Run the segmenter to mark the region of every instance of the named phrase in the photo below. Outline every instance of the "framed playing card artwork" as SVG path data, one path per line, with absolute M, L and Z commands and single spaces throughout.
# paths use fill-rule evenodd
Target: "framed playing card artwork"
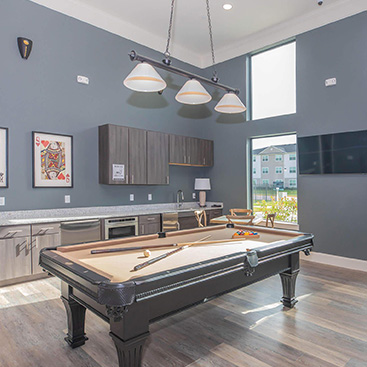
M 73 137 L 68 135 L 57 134 L 38 132 L 32 132 L 33 156 L 33 187 L 50 187 L 54 188 L 59 187 L 73 187 Z
M 8 129 L 6 128 L 0 128 L 0 188 L 7 188 L 8 186 Z

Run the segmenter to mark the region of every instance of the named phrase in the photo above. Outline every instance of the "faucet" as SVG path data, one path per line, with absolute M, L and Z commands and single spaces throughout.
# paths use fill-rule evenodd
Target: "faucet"
M 178 190 L 176 196 L 178 207 L 181 208 L 184 200 L 184 195 L 182 190 L 180 190 L 182 189 Z

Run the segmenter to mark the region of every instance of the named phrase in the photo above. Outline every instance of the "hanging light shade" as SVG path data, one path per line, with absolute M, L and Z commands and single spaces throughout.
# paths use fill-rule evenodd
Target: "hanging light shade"
M 235 93 L 226 93 L 221 99 L 215 107 L 214 109 L 218 112 L 223 113 L 232 114 L 241 113 L 246 111 L 246 108 L 239 98 Z
M 202 104 L 209 102 L 212 98 L 210 94 L 206 90 L 197 80 L 191 79 L 186 82 L 177 94 L 175 98 L 178 102 L 185 104 L 195 105 Z
M 166 88 L 167 84 L 152 66 L 147 63 L 143 62 L 138 64 L 125 79 L 123 83 L 126 87 L 132 90 L 139 92 L 157 92 L 161 91 Z

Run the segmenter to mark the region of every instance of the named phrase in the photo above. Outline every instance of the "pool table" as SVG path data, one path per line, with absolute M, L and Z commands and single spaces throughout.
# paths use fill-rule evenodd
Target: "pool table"
M 85 335 L 85 313 L 88 308 L 110 324 L 110 334 L 115 344 L 118 355 L 119 367 L 132 367 L 141 366 L 143 345 L 149 334 L 149 324 L 173 313 L 206 301 L 276 274 L 280 274 L 283 290 L 282 302 L 285 307 L 293 307 L 296 302 L 295 295 L 295 284 L 299 269 L 299 252 L 304 251 L 307 255 L 313 246 L 313 235 L 294 231 L 229 224 L 200 228 L 82 244 L 43 249 L 40 254 L 40 265 L 48 272 L 61 279 L 61 298 L 66 308 L 68 324 L 68 333 L 65 339 L 73 348 L 83 345 L 87 339 Z M 134 271 L 134 266 L 171 251 L 175 248 L 163 248 L 159 246 L 170 244 L 194 243 L 193 245 L 144 268 Z M 92 250 L 100 249 L 104 250 L 141 246 L 150 247 L 151 255 L 148 259 L 143 256 L 143 250 L 134 250 L 97 254 L 91 254 Z M 259 238 L 249 238 L 232 241 L 232 235 L 239 230 L 257 231 Z

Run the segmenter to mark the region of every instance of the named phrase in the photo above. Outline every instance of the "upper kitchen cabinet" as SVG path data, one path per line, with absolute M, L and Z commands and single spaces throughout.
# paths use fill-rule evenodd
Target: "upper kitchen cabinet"
M 164 133 L 159 132 L 147 131 L 147 184 L 169 184 L 169 135 Z
M 147 184 L 147 132 L 141 129 L 129 128 L 129 136 L 128 140 L 129 144 L 129 160 L 130 184 Z
M 211 166 L 214 164 L 213 145 L 213 141 L 209 140 L 195 138 L 175 135 L 170 135 L 170 159 L 169 163 L 172 165 L 204 166 Z
M 112 185 L 127 184 L 129 183 L 129 163 L 128 128 L 126 127 L 107 124 L 108 125 L 99 126 L 99 182 L 102 184 L 108 184 Z

